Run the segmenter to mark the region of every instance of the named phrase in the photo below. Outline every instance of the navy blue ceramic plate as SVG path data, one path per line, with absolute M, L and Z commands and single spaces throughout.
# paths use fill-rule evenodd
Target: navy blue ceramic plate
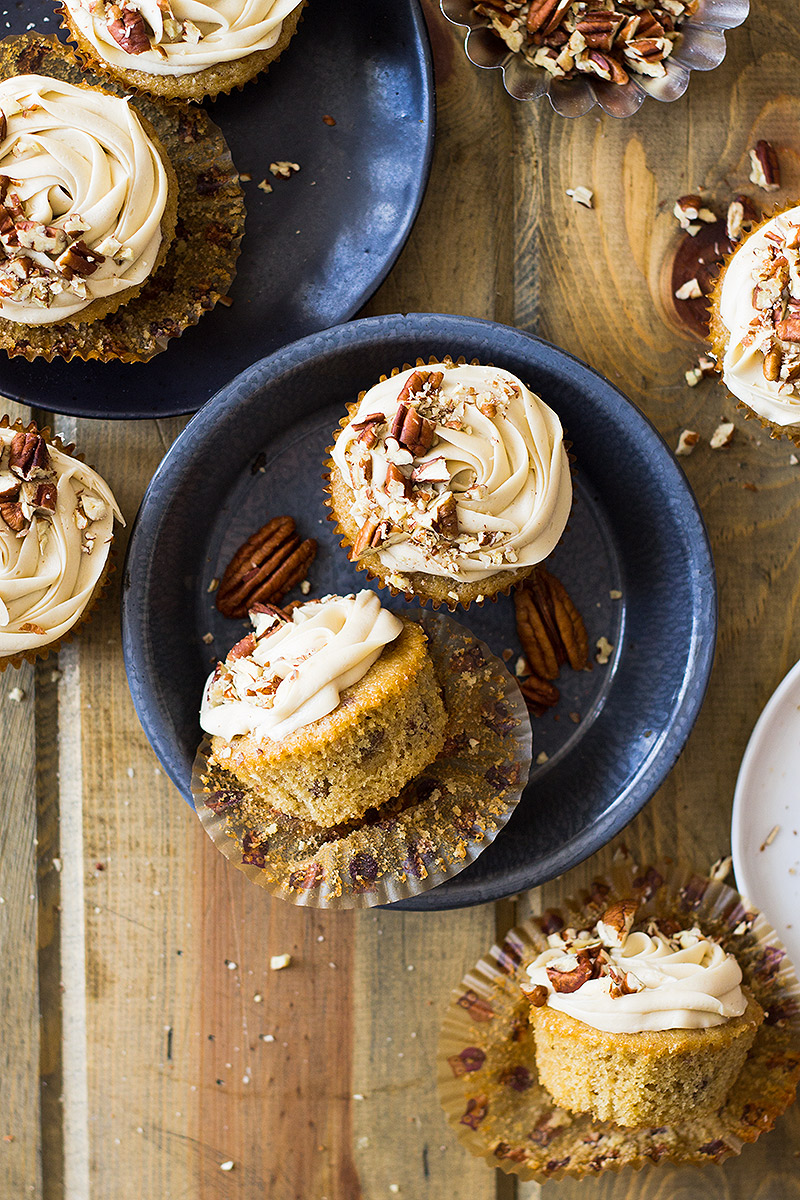
M 520 806 L 496 841 L 462 874 L 402 906 L 435 910 L 492 900 L 544 882 L 580 862 L 612 838 L 641 809 L 672 767 L 697 716 L 711 670 L 716 632 L 716 591 L 712 558 L 703 522 L 684 474 L 652 425 L 605 379 L 558 348 L 508 327 L 458 316 L 416 314 L 365 319 L 299 340 L 245 371 L 192 420 L 162 462 L 144 498 L 131 538 L 123 584 L 123 643 L 131 693 L 146 734 L 173 781 L 188 800 L 191 767 L 200 737 L 197 715 L 204 681 L 212 665 L 244 633 L 244 623 L 223 619 L 207 589 L 242 541 L 272 515 L 292 514 L 303 535 L 319 539 L 319 554 L 309 573 L 314 595 L 363 588 L 366 576 L 351 565 L 327 521 L 321 480 L 325 450 L 348 402 L 396 365 L 446 353 L 493 363 L 517 373 L 561 415 L 577 459 L 576 502 L 567 532 L 549 562 L 584 615 L 592 649 L 602 636 L 615 646 L 609 662 L 582 673 L 561 670 L 559 706 L 534 722 L 534 766 Z M 519 650 L 510 598 L 457 616 L 498 653 Z
M 0 394 L 49 411 L 99 418 L 163 417 L 197 411 L 221 386 L 257 359 L 294 340 L 352 317 L 384 279 L 409 234 L 428 180 L 434 124 L 434 98 L 429 43 L 418 0 L 313 0 L 287 52 L 269 72 L 241 90 L 205 106 L 227 138 L 236 167 L 253 178 L 243 184 L 248 217 L 229 308 L 219 305 L 148 364 L 113 364 L 13 359 L 0 360 Z M 24 4 L 8 5 L 1 24 L 3 37 L 33 29 L 44 34 L 56 33 L 59 25 L 52 0 L 26 0 Z M 288 180 L 272 178 L 268 165 L 277 159 L 297 162 L 302 170 Z M 269 195 L 257 187 L 265 177 L 274 187 Z M 323 123 L 325 115 L 335 118 L 335 127 Z

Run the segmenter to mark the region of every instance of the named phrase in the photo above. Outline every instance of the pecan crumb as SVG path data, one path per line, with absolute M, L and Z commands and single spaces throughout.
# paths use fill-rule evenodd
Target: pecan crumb
M 279 161 L 270 163 L 269 169 L 273 176 L 288 179 L 292 174 L 300 171 L 299 164 L 288 161 Z
M 596 661 L 601 665 L 607 664 L 614 649 L 614 647 L 604 635 L 597 640 L 596 645 L 598 652 L 595 656 Z
M 722 422 L 717 427 L 710 440 L 710 445 L 712 449 L 720 449 L 729 446 L 732 442 L 735 431 L 735 425 L 731 422 Z
M 675 452 L 677 456 L 687 456 L 691 454 L 699 441 L 700 437 L 699 433 L 685 428 L 680 434 L 677 446 Z
M 578 187 L 566 190 L 566 195 L 574 202 L 589 209 L 593 209 L 593 192 L 584 186 Z

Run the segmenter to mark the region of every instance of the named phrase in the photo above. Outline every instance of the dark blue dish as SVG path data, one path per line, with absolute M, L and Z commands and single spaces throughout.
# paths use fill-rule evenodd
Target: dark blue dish
M 410 232 L 428 180 L 434 127 L 434 95 L 429 42 L 418 0 L 313 0 L 287 51 L 266 75 L 204 107 L 228 140 L 236 168 L 253 178 L 243 184 L 248 217 L 229 308 L 219 305 L 147 364 L 124 364 L 0 359 L 0 394 L 49 411 L 98 418 L 154 418 L 194 412 L 235 375 L 262 356 L 291 341 L 353 317 L 385 278 Z M 60 24 L 52 0 L 27 0 L 4 13 L 3 36 L 27 31 L 56 34 Z M 273 179 L 268 164 L 277 160 L 296 161 L 302 169 L 289 180 Z M 274 187 L 269 195 L 257 187 L 265 177 Z M 322 121 L 326 114 L 337 122 L 331 127 Z
M 577 456 L 576 501 L 568 529 L 547 565 L 562 579 L 586 620 L 592 651 L 602 635 L 616 647 L 608 664 L 578 673 L 562 668 L 559 706 L 534 723 L 534 759 L 544 751 L 548 761 L 535 765 L 519 807 L 493 845 L 462 874 L 401 907 L 435 910 L 493 900 L 544 882 L 582 861 L 618 833 L 646 803 L 675 763 L 696 718 L 710 675 L 716 634 L 716 589 L 712 557 L 702 518 L 684 474 L 651 423 L 609 382 L 563 351 L 525 333 L 485 321 L 448 315 L 415 314 L 362 320 L 299 340 L 243 372 L 195 417 L 165 456 L 146 494 L 133 530 L 124 576 L 122 620 L 125 660 L 134 703 L 148 738 L 172 779 L 188 800 L 192 761 L 200 738 L 197 716 L 204 681 L 216 656 L 224 656 L 246 627 L 217 614 L 208 587 L 241 542 L 272 515 L 292 514 L 303 536 L 319 539 L 319 554 L 309 573 L 314 595 L 357 590 L 366 584 L 338 544 L 323 504 L 324 453 L 347 402 L 397 365 L 447 353 L 496 364 L 517 373 L 559 413 Z M 505 599 L 455 615 L 498 653 L 517 646 L 512 600 Z

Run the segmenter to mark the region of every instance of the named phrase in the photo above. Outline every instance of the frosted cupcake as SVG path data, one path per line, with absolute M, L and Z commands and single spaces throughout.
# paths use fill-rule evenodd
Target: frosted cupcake
M 84 620 L 105 582 L 115 520 L 123 520 L 109 487 L 97 473 L 33 426 L 11 425 L 5 417 L 0 424 L 0 670 L 45 656 Z
M 773 216 L 757 227 L 740 243 L 719 277 L 711 299 L 710 320 L 710 340 L 724 384 L 739 401 L 748 416 L 758 418 L 774 437 L 785 436 L 800 445 L 800 205 Z
M 447 360 L 426 366 L 419 365 L 382 380 L 353 404 L 333 447 L 330 480 L 332 514 L 350 546 L 350 558 L 393 589 L 452 608 L 507 591 L 549 555 L 563 533 L 572 504 L 572 487 L 562 428 L 557 415 L 512 373 L 495 367 L 456 364 Z
M 538 1077 L 560 1107 L 633 1128 L 668 1125 L 696 1118 L 721 1107 L 740 1072 L 765 1014 L 742 983 L 742 972 L 734 957 L 692 924 L 681 930 L 674 922 L 649 919 L 644 929 L 632 930 L 637 900 L 623 900 L 610 907 L 592 929 L 578 932 L 568 929 L 549 935 L 549 947 L 529 965 L 523 987 L 531 1002 Z
M 26 327 L 96 321 L 134 299 L 164 260 L 175 230 L 178 182 L 162 146 L 127 102 L 116 96 L 39 75 L 24 75 L 0 81 L 0 239 L 4 253 L 0 268 L 0 345 L 7 347 L 24 335 Z
M 375 593 L 365 590 L 355 595 L 315 600 L 295 608 L 290 617 L 268 606 L 250 615 L 255 629 L 236 645 L 208 679 L 199 720 L 204 731 L 212 736 L 210 766 L 218 765 L 252 792 L 249 802 L 253 815 L 290 814 L 324 827 L 355 818 L 397 795 L 408 781 L 436 758 L 444 743 L 445 710 L 422 628 L 383 609 Z
M 115 78 L 126 87 L 144 91 L 169 100 L 201 100 L 242 85 L 277 60 L 297 28 L 304 0 L 122 0 L 64 0 L 63 17 L 80 51 L 92 67 Z

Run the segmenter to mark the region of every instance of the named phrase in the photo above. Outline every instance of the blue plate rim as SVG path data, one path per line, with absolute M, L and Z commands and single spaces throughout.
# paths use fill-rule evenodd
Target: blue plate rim
M 144 581 L 148 575 L 148 553 L 169 506 L 164 496 L 177 486 L 175 466 L 191 461 L 196 446 L 211 436 L 216 422 L 221 422 L 232 406 L 241 402 L 236 391 L 246 376 L 275 378 L 290 368 L 306 365 L 326 349 L 343 349 L 367 336 L 394 333 L 400 320 L 414 336 L 430 336 L 430 332 L 417 327 L 428 322 L 452 323 L 454 334 L 484 336 L 498 331 L 536 343 L 595 381 L 613 396 L 617 410 L 640 424 L 658 450 L 673 494 L 680 494 L 693 557 L 693 620 L 704 622 L 704 637 L 694 648 L 671 725 L 644 760 L 630 786 L 597 817 L 556 850 L 503 876 L 502 885 L 484 884 L 482 894 L 465 898 L 454 888 L 431 890 L 413 899 L 395 903 L 390 908 L 427 911 L 465 907 L 497 900 L 545 883 L 582 862 L 616 836 L 639 813 L 667 777 L 684 748 L 707 692 L 715 654 L 718 626 L 718 592 L 711 545 L 699 504 L 685 475 L 654 423 L 605 376 L 572 354 L 531 333 L 485 319 L 442 313 L 405 313 L 364 318 L 314 333 L 287 345 L 255 363 L 235 377 L 196 413 L 161 461 L 149 485 L 133 523 L 124 565 L 121 604 L 123 655 L 134 706 L 148 740 L 173 783 L 187 803 L 192 753 L 185 773 L 171 741 L 154 715 L 158 708 L 158 692 L 150 687 L 140 663 L 147 662 L 147 631 L 143 610 L 137 618 L 132 576 Z

